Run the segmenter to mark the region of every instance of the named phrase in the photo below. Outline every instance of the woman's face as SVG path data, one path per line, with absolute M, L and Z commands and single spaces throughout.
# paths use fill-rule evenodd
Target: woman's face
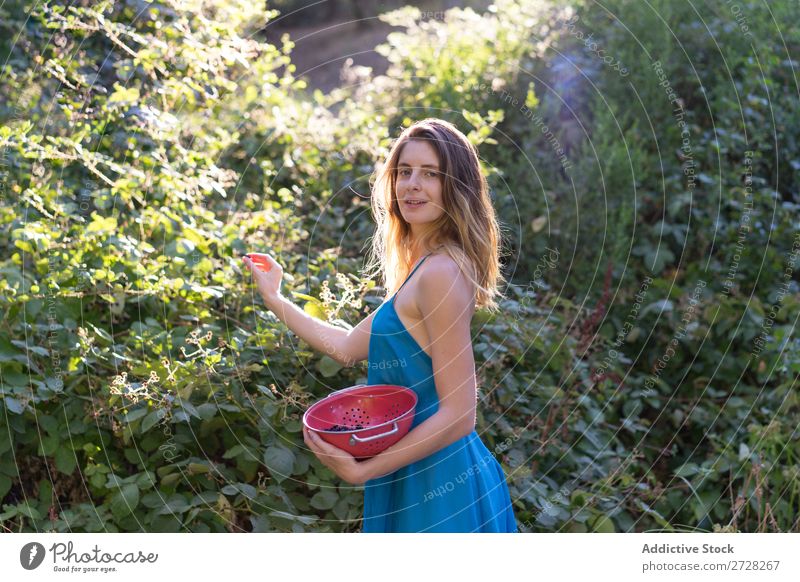
M 412 232 L 415 236 L 424 230 L 425 225 L 439 218 L 444 212 L 442 198 L 443 176 L 440 171 L 436 150 L 424 140 L 412 139 L 404 145 L 398 161 L 396 185 L 396 195 L 403 218 L 410 224 Z

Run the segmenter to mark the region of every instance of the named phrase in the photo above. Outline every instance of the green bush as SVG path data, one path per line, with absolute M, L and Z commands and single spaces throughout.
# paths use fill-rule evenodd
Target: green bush
M 390 35 L 385 51 L 401 90 L 392 100 L 401 104 L 396 118 L 449 115 L 458 124 L 492 117 L 491 136 L 481 148 L 512 248 L 508 261 L 513 281 L 559 292 L 579 305 L 572 317 L 588 323 L 587 340 L 571 350 L 564 376 L 546 382 L 558 396 L 538 403 L 536 379 L 551 362 L 525 343 L 517 349 L 516 364 L 499 376 L 497 389 L 513 406 L 499 409 L 488 430 L 525 427 L 531 419 L 520 413 L 531 409 L 534 426 L 556 409 L 569 416 L 582 406 L 571 406 L 565 386 L 582 385 L 589 393 L 579 402 L 598 412 L 599 423 L 582 422 L 577 441 L 567 439 L 574 422 L 563 422 L 561 439 L 540 433 L 537 441 L 564 445 L 564 453 L 549 459 L 542 446 L 524 448 L 525 436 L 513 441 L 512 455 L 545 472 L 523 478 L 519 512 L 528 525 L 576 529 L 731 526 L 749 530 L 796 530 L 798 480 L 792 466 L 798 452 L 796 393 L 792 372 L 796 345 L 790 333 L 798 288 L 792 257 L 798 200 L 795 194 L 798 121 L 790 55 L 800 35 L 790 16 L 792 3 L 740 3 L 744 21 L 724 5 L 697 6 L 666 0 L 648 4 L 621 0 L 601 5 L 587 1 L 570 9 L 547 3 L 499 2 L 485 15 L 455 9 L 442 21 L 419 21 L 413 8 L 385 17 L 406 30 Z M 648 299 L 632 329 L 624 326 L 642 281 L 650 281 Z M 700 280 L 703 285 L 691 336 L 682 325 Z M 611 349 L 619 354 L 597 382 L 586 370 L 598 369 L 597 357 Z M 565 320 L 559 329 L 535 338 L 569 338 L 575 321 Z M 515 345 L 516 325 L 497 333 L 496 346 Z M 676 347 L 680 355 L 671 358 L 652 388 L 654 366 Z M 599 512 L 593 520 L 569 507 L 577 498 Z M 559 268 L 544 268 L 554 248 Z M 678 115 L 667 86 L 681 99 Z M 691 145 L 684 152 L 681 120 Z M 544 313 L 531 315 L 537 330 Z M 622 333 L 622 344 L 606 345 Z M 492 42 L 497 28 L 507 32 Z M 580 489 L 574 499 L 563 492 Z M 466 51 L 476 54 L 464 65 Z
M 301 190 L 303 169 L 281 172 L 298 149 L 313 142 L 270 111 L 307 120 L 312 114 L 302 93 L 304 83 L 291 78 L 288 41 L 282 49 L 246 39 L 270 14 L 247 3 L 220 3 L 208 20 L 176 14 L 167 4 L 152 7 L 143 18 L 134 11 L 135 3 L 86 7 L 36 6 L 27 32 L 32 40 L 54 34 L 54 43 L 36 43 L 37 54 L 14 47 L 14 69 L 7 68 L 3 90 L 20 97 L 1 131 L 9 175 L 2 215 L 4 339 L 0 343 L 3 382 L 0 483 L 3 521 L 9 529 L 69 531 L 145 531 L 304 530 L 323 519 L 316 528 L 351 528 L 360 515 L 360 495 L 336 483 L 332 474 L 302 449 L 299 416 L 312 398 L 330 391 L 331 364 L 286 337 L 285 328 L 255 300 L 237 260 L 244 251 L 267 248 L 294 274 L 291 287 L 316 293 L 329 274 L 354 272 L 356 264 L 331 252 L 308 253 L 304 246 L 321 193 Z M 347 277 L 338 284 L 360 298 L 370 286 Z M 299 294 L 324 317 L 336 307 Z M 306 148 L 295 164 L 314 165 L 313 152 Z M 340 384 L 354 383 L 358 369 L 337 376 Z M 356 315 L 354 308 L 344 305 L 339 317 Z M 4 21 L 7 32 L 22 22 Z M 310 182 L 324 177 L 316 174 L 303 176 Z M 247 186 L 236 185 L 249 172 Z

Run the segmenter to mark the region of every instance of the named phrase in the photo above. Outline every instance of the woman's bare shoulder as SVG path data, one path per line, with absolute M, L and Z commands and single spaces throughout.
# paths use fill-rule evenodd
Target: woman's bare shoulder
M 463 272 L 452 258 L 445 254 L 435 254 L 430 256 L 420 270 L 419 292 L 424 293 L 429 293 L 440 299 L 445 298 L 449 301 L 455 301 L 466 306 L 471 306 L 474 310 L 474 299 L 475 287 L 468 275 Z

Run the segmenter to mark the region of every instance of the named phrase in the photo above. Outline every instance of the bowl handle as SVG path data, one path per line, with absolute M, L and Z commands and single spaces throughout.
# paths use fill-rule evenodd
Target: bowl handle
M 360 437 L 354 434 L 351 435 L 349 441 L 350 447 L 358 443 L 362 443 L 371 441 L 389 436 L 394 434 L 399 431 L 399 427 L 396 421 L 393 424 L 393 429 L 387 432 L 366 437 Z
M 328 398 L 333 396 L 337 394 L 365 387 L 368 386 L 365 384 L 359 384 L 353 386 L 336 391 L 332 393 L 327 396 L 324 398 Z

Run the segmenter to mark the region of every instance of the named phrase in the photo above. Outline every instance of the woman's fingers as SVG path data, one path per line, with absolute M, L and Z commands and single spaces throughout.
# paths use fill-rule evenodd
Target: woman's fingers
M 337 456 L 336 452 L 339 450 L 322 439 L 311 430 L 304 427 L 304 440 L 309 447 L 320 460 L 327 464 L 327 458 Z
M 348 452 L 341 449 L 323 439 L 318 435 L 309 430 L 309 437 L 316 450 L 322 455 L 333 458 L 351 456 Z
M 252 260 L 248 256 L 243 258 L 244 263 L 254 278 L 259 289 L 263 289 L 263 286 L 262 282 L 266 273 L 260 269 L 256 268 Z
M 304 433 L 304 441 L 310 450 L 324 466 L 331 468 L 331 463 L 326 453 L 321 448 L 311 435 L 309 430 L 304 427 L 303 431 Z
M 272 294 L 278 291 L 283 273 L 282 267 L 269 255 L 265 253 L 251 253 L 247 255 L 243 255 L 242 259 L 262 295 L 268 294 Z M 276 275 L 272 273 L 276 271 Z
M 319 447 L 310 433 L 309 429 L 303 426 L 304 441 L 311 451 L 318 455 Z
M 244 256 L 250 261 L 252 265 L 263 271 L 268 272 L 276 268 L 281 269 L 280 265 L 267 253 L 250 253 Z
M 280 268 L 280 266 L 270 254 L 264 254 L 272 269 L 273 268 Z

